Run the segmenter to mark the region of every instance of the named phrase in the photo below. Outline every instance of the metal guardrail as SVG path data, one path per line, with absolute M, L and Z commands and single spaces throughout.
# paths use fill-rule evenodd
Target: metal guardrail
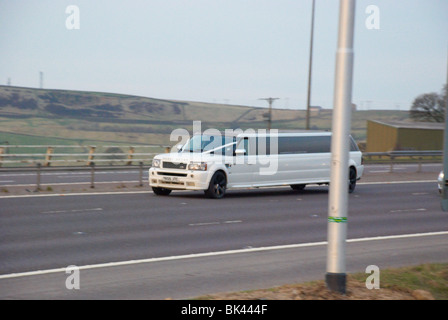
M 154 155 L 163 152 L 170 152 L 172 147 L 164 145 L 112 146 L 91 146 L 55 145 L 51 146 L 41 145 L 0 145 L 0 167 L 15 165 L 30 165 L 47 167 L 58 164 L 62 166 L 80 165 L 90 166 L 94 161 L 96 164 L 113 165 L 130 165 L 141 162 L 149 164 Z M 430 160 L 435 160 L 443 156 L 442 150 L 416 151 L 409 151 L 371 152 L 363 153 L 363 158 L 370 162 L 385 162 L 384 159 L 393 166 L 394 163 L 399 162 L 400 159 L 404 161 L 422 162 Z M 44 148 L 47 152 L 33 153 L 11 153 L 10 151 L 16 149 L 24 149 L 31 148 L 35 149 Z M 88 152 L 60 153 L 55 152 L 56 148 L 63 149 L 76 149 L 88 150 Z M 111 148 L 128 148 L 127 153 L 121 152 L 98 152 L 98 150 L 111 150 Z M 149 148 L 158 148 L 160 152 L 136 152 L 136 149 L 147 149 Z
M 55 145 L 51 146 L 39 145 L 0 145 L 0 167 L 7 165 L 21 165 L 25 164 L 34 165 L 41 165 L 47 167 L 56 164 L 61 164 L 65 166 L 72 164 L 82 164 L 89 166 L 92 162 L 109 164 L 130 165 L 134 162 L 148 162 L 152 161 L 153 156 L 161 152 L 135 152 L 136 149 L 157 148 L 166 152 L 170 152 L 171 147 L 163 145 L 116 146 L 77 146 Z M 42 148 L 46 149 L 46 153 L 10 153 L 11 150 L 24 149 L 26 148 L 40 149 Z M 55 153 L 56 148 L 63 149 L 79 149 L 88 150 L 88 152 L 80 153 L 81 152 L 71 153 Z M 112 148 L 128 148 L 127 153 L 102 152 L 98 152 L 98 149 L 108 150 Z
M 41 191 L 41 176 L 42 172 L 51 171 L 90 171 L 90 188 L 95 188 L 95 170 L 112 170 L 135 169 L 139 170 L 139 186 L 143 186 L 143 170 L 148 169 L 152 161 L 153 156 L 162 152 L 170 152 L 172 147 L 163 145 L 155 145 L 117 146 L 118 145 L 95 146 L 51 145 L 0 145 L 0 172 L 9 172 L 30 171 L 36 173 L 36 186 L 35 191 Z M 56 149 L 74 150 L 77 149 L 86 150 L 86 152 L 62 153 L 55 153 Z M 46 153 L 19 153 L 10 151 L 21 151 L 28 149 L 34 150 L 44 149 Z M 98 152 L 98 150 L 111 150 L 111 148 L 127 149 L 127 153 L 107 152 Z M 137 152 L 135 150 L 157 148 L 159 152 Z
M 440 161 L 443 155 L 443 151 L 439 150 L 418 151 L 412 150 L 405 150 L 403 151 L 375 152 L 363 153 L 363 157 L 367 160 L 372 163 L 379 162 L 384 163 L 388 163 L 390 166 L 390 172 L 393 172 L 393 166 L 396 164 L 413 162 L 418 164 L 418 168 L 417 172 L 421 172 L 423 163 L 431 162 Z M 387 159 L 383 162 L 383 157 Z
M 148 169 L 154 155 L 158 153 L 151 152 L 141 153 L 135 153 L 135 148 L 153 148 L 157 147 L 165 152 L 170 152 L 171 148 L 168 146 L 157 145 L 135 146 L 128 146 L 128 153 L 107 153 L 103 152 L 99 153 L 95 152 L 98 148 L 110 148 L 114 147 L 125 148 L 122 146 L 102 146 L 97 148 L 96 146 L 40 146 L 32 145 L 26 146 L 0 145 L 0 172 L 8 172 L 29 171 L 36 172 L 36 191 L 41 190 L 41 172 L 46 171 L 90 171 L 90 188 L 95 188 L 95 170 L 121 170 L 130 168 L 139 170 L 139 185 L 142 186 L 143 170 Z M 371 163 L 379 162 L 390 164 L 390 172 L 393 172 L 393 165 L 405 162 L 408 162 L 410 158 L 414 163 L 417 162 L 418 166 L 417 172 L 421 172 L 422 163 L 427 162 L 441 161 L 443 155 L 443 151 L 393 151 L 389 152 L 375 152 L 363 153 L 363 157 Z M 15 154 L 5 153 L 6 148 L 47 148 L 47 153 L 29 153 Z M 55 148 L 82 148 L 90 150 L 86 153 L 54 153 Z M 3 164 L 27 164 L 30 166 L 2 167 Z M 97 159 L 102 156 L 125 157 L 118 159 Z M 70 159 L 54 159 L 54 157 L 67 157 Z M 50 166 L 54 163 L 65 164 L 60 166 Z M 68 166 L 70 163 L 79 165 L 77 166 Z M 12 160 L 4 160 L 4 157 L 8 159 L 13 158 Z M 85 163 L 80 167 L 79 163 Z M 103 163 L 103 165 L 97 165 L 97 163 Z M 114 164 L 107 166 L 107 163 Z M 137 156 L 143 158 L 134 158 Z M 386 161 L 382 160 L 386 157 Z
M 85 184 L 90 184 L 90 188 L 95 188 L 95 174 L 96 170 L 103 171 L 108 171 L 125 170 L 129 169 L 138 170 L 139 174 L 139 186 L 143 186 L 143 174 L 144 170 L 148 170 L 150 167 L 150 165 L 144 165 L 143 162 L 139 162 L 138 165 L 108 166 L 96 166 L 93 161 L 89 166 L 73 167 L 44 167 L 38 162 L 36 166 L 30 167 L 26 167 L 4 168 L 0 168 L 0 172 L 36 172 L 35 183 L 35 192 L 42 191 L 41 186 L 41 177 L 42 173 L 46 172 L 75 171 L 90 171 L 90 181 Z M 122 183 L 121 181 L 119 182 L 114 181 L 109 183 Z M 71 185 L 68 182 L 67 185 Z

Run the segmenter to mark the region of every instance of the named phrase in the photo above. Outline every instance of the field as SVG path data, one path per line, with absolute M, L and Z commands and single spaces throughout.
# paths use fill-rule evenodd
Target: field
M 108 93 L 55 90 L 0 86 L 0 144 L 19 145 L 41 144 L 48 145 L 143 145 L 147 144 L 168 145 L 174 144 L 170 139 L 170 134 L 174 129 L 183 128 L 191 132 L 193 121 L 201 121 L 201 129 L 214 128 L 219 130 L 230 129 L 266 129 L 268 109 L 255 107 L 184 101 L 166 100 Z M 366 138 L 366 119 L 383 120 L 405 120 L 409 118 L 408 111 L 376 110 L 352 112 L 352 133 L 356 140 L 362 143 Z M 306 110 L 274 109 L 272 113 L 272 129 L 305 129 Z M 318 113 L 312 113 L 310 119 L 311 129 L 331 130 L 332 111 L 323 109 Z

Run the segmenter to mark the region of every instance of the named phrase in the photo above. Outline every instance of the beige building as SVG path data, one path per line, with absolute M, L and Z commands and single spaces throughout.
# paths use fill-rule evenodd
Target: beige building
M 366 152 L 385 152 L 397 150 L 443 150 L 444 123 L 424 122 L 415 122 L 393 121 L 384 122 L 371 120 L 367 120 L 367 139 Z

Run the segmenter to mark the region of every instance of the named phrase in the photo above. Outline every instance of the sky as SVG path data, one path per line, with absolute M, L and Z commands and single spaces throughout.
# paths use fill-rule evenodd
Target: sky
M 40 71 L 43 75 L 43 88 L 107 92 L 136 95 L 155 98 L 267 107 L 267 102 L 262 98 L 275 97 L 274 108 L 306 109 L 310 45 L 312 0 L 69 0 L 0 0 L 0 84 L 40 88 Z M 383 109 L 408 110 L 418 95 L 431 92 L 440 92 L 447 80 L 448 40 L 448 0 L 357 0 L 356 5 L 354 40 L 354 66 L 352 100 L 360 110 Z M 332 108 L 339 11 L 339 0 L 316 0 L 315 12 L 311 92 L 311 105 Z M 365 9 L 374 4 L 377 15 Z M 367 28 L 366 22 L 375 23 L 374 28 Z M 75 6 L 79 11 L 72 11 L 70 6 Z

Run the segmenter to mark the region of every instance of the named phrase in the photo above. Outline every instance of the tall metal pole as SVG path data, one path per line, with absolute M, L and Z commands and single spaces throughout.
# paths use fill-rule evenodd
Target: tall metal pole
M 448 87 L 447 88 L 447 93 L 445 99 L 445 123 L 444 138 L 443 161 L 443 167 L 444 177 L 442 185 L 442 192 L 441 207 L 443 211 L 448 211 L 448 184 L 447 186 L 448 180 L 448 125 Z M 446 86 L 448 86 L 448 59 L 447 60 L 447 81 Z
M 328 288 L 333 291 L 346 294 L 346 276 L 345 251 L 347 228 L 348 198 L 348 174 L 349 152 L 349 140 L 351 117 L 351 108 L 353 61 L 354 57 L 353 46 L 354 30 L 355 0 L 340 0 L 338 47 L 336 54 L 336 64 L 334 98 L 332 129 L 333 133 L 331 147 L 332 152 L 328 215 L 328 238 L 326 283 Z
M 311 90 L 311 86 L 312 64 L 313 46 L 313 42 L 314 24 L 315 0 L 313 0 L 312 3 L 312 8 L 311 29 L 310 43 L 309 62 L 308 83 L 307 99 L 307 103 L 306 124 L 306 130 L 310 130 L 310 108 Z

